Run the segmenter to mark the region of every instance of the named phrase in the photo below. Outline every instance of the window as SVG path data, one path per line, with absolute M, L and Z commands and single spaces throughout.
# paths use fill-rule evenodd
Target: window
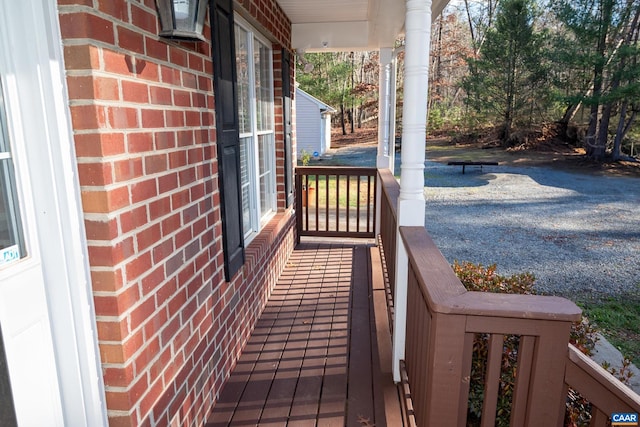
M 236 16 L 235 35 L 238 107 L 240 142 L 240 157 L 242 200 L 242 213 L 245 241 L 250 241 L 276 210 L 274 106 L 272 63 L 272 53 L 269 42 L 261 37 L 245 22 Z
M 7 123 L 2 84 L 0 79 L 0 267 L 25 256 L 24 244 L 16 194 L 15 176 L 12 158 L 9 145 Z

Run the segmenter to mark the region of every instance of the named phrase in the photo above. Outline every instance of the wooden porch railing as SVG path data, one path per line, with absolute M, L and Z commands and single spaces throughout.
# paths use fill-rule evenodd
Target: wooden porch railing
M 298 236 L 349 237 L 358 237 L 371 238 L 375 237 L 376 210 L 376 178 L 377 170 L 373 168 L 341 167 L 297 167 L 296 172 L 296 208 Z
M 640 413 L 640 396 L 632 391 L 611 375 L 603 368 L 572 345 L 569 345 L 568 361 L 565 374 L 565 385 L 572 388 L 592 404 L 590 427 L 604 427 L 609 425 L 610 415 L 615 412 L 634 413 Z
M 604 426 L 613 412 L 640 412 L 640 397 L 568 343 L 571 323 L 580 320 L 580 309 L 567 299 L 547 296 L 494 294 L 466 291 L 423 227 L 400 227 L 403 243 L 409 256 L 407 327 L 404 364 L 411 393 L 413 415 L 418 426 L 445 425 L 466 426 L 467 421 L 474 338 L 479 334 L 488 337 L 488 356 L 484 380 L 481 426 L 494 426 L 498 404 L 505 336 L 514 335 L 519 337 L 515 386 L 510 404 L 510 426 L 562 426 L 569 386 L 591 402 L 591 426 Z M 384 228 L 392 226 L 393 221 L 381 221 L 381 240 L 388 266 L 395 261 L 395 233 Z M 389 218 L 397 205 L 382 201 L 381 218 Z M 398 185 L 395 180 L 384 179 L 381 172 L 382 183 L 393 187 Z M 393 194 L 397 189 L 385 190 L 383 194 Z
M 380 214 L 380 240 L 383 245 L 390 291 L 392 298 L 395 287 L 395 278 L 396 272 L 395 263 L 395 259 L 386 259 L 387 254 L 396 254 L 396 249 L 397 217 L 396 212 L 400 188 L 395 178 L 389 169 L 378 170 L 378 174 L 381 187 Z
M 410 258 L 408 288 L 406 364 L 418 425 L 436 425 L 439 420 L 449 420 L 451 425 L 466 426 L 474 337 L 478 334 L 489 334 L 487 369 L 485 376 L 482 426 L 495 426 L 504 340 L 505 335 L 521 336 L 518 351 L 518 369 L 512 405 L 512 426 L 561 426 L 563 412 L 564 370 L 571 323 L 580 320 L 580 309 L 569 301 L 561 298 L 530 295 L 510 295 L 466 291 L 423 227 L 401 227 L 401 234 Z

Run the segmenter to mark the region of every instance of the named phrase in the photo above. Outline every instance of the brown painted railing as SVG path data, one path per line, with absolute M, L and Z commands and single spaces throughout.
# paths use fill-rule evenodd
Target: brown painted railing
M 377 170 L 373 168 L 341 167 L 297 167 L 296 172 L 296 208 L 298 236 L 349 237 L 360 237 L 371 238 L 375 237 L 376 207 L 376 178 Z
M 623 385 L 598 364 L 583 354 L 573 346 L 569 345 L 568 361 L 565 374 L 565 382 L 567 386 L 572 388 L 591 403 L 591 427 L 603 427 L 609 425 L 610 415 L 617 412 L 632 413 L 640 413 L 640 397 Z
M 389 169 L 378 170 L 379 179 L 381 187 L 380 230 L 380 240 L 382 244 L 388 278 L 390 292 L 392 296 L 395 288 L 395 275 L 396 273 L 395 262 L 397 231 L 397 217 L 396 213 L 400 188 L 397 181 Z M 392 256 L 391 260 L 386 258 Z
M 401 227 L 401 235 L 409 256 L 407 324 L 405 363 L 417 425 L 437 425 L 445 419 L 448 425 L 466 426 L 474 340 L 479 334 L 488 338 L 488 355 L 484 380 L 481 426 L 495 426 L 498 405 L 505 337 L 514 335 L 519 337 L 513 398 L 510 403 L 510 426 L 559 426 L 563 423 L 568 386 L 589 400 L 593 408 L 592 426 L 605 425 L 611 413 L 621 411 L 640 412 L 640 400 L 638 396 L 568 344 L 571 324 L 581 319 L 580 309 L 568 299 L 550 296 L 498 294 L 466 291 L 423 227 Z

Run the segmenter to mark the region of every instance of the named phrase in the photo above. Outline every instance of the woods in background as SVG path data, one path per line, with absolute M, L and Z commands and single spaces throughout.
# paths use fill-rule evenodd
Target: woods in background
M 361 127 L 363 122 L 368 118 L 377 115 L 378 79 L 378 52 L 343 52 L 339 53 L 308 53 L 298 58 L 296 80 L 303 90 L 337 109 L 339 113 L 337 120 L 342 130 L 343 135 L 347 135 L 347 126 L 352 134 L 356 126 Z
M 519 144 L 522 132 L 554 123 L 562 137 L 583 145 L 587 156 L 595 160 L 618 159 L 635 154 L 634 145 L 640 143 L 640 126 L 636 121 L 640 106 L 640 3 L 636 0 L 455 0 L 435 21 L 432 30 L 428 127 L 432 130 L 474 132 L 491 127 L 497 129 L 498 138 L 504 146 Z M 376 114 L 378 87 L 378 52 L 348 52 L 327 54 L 306 54 L 303 61 L 314 64 L 312 71 L 303 72 L 300 60 L 297 79 L 303 89 L 327 103 L 339 108 L 343 132 L 360 124 L 367 115 Z M 402 55 L 399 55 L 398 102 L 402 104 Z

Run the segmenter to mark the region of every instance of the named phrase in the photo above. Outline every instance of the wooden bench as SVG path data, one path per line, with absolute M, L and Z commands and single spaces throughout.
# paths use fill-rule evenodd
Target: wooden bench
M 448 162 L 448 165 L 458 166 L 462 166 L 462 172 L 464 175 L 465 171 L 465 167 L 468 166 L 480 166 L 481 171 L 482 170 L 482 166 L 495 166 L 500 164 L 498 162 L 482 161 L 450 161 L 452 162 Z

